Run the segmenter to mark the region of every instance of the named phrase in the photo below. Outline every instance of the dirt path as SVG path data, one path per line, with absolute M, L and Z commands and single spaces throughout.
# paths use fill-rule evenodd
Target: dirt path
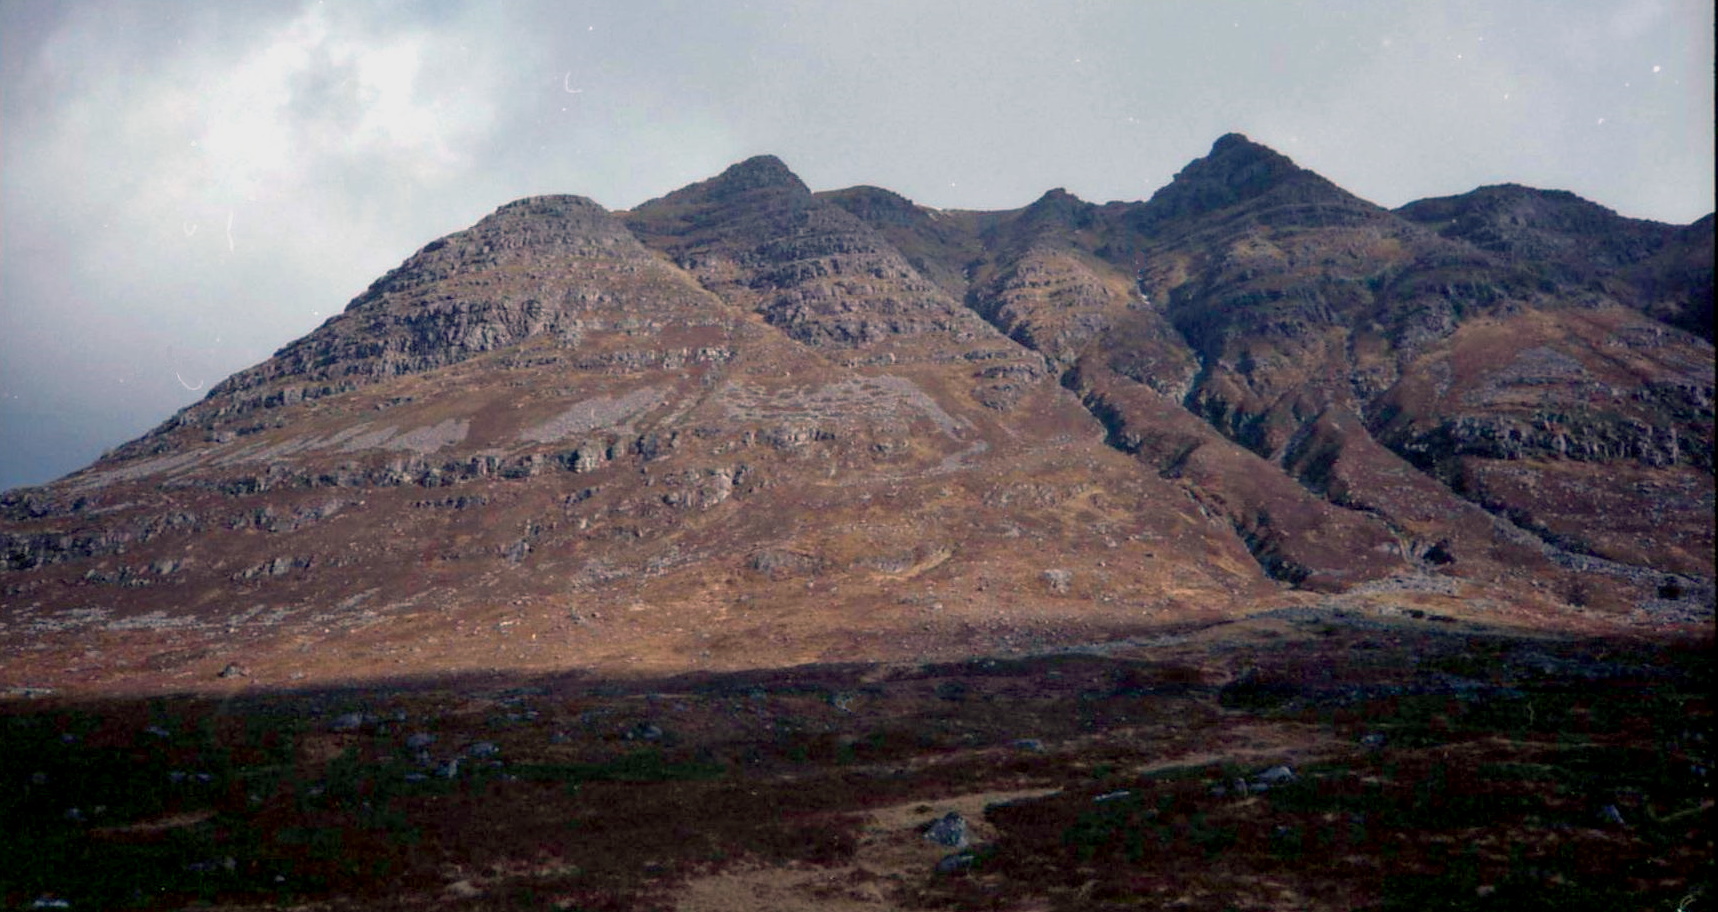
M 869 811 L 852 864 L 838 867 L 820 867 L 796 863 L 746 866 L 688 880 L 675 898 L 676 912 L 879 912 L 904 908 L 897 897 L 903 885 L 918 881 L 952 850 L 924 839 L 923 828 L 947 813 L 957 813 L 967 821 L 970 842 L 988 842 L 998 834 L 983 818 L 986 806 L 1056 794 L 1058 788 L 977 792 L 908 802 Z

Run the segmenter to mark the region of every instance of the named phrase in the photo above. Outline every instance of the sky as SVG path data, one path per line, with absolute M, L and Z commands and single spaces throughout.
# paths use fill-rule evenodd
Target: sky
M 1010 209 L 1059 186 L 1090 201 L 1146 199 L 1223 133 L 1240 131 L 1384 207 L 1506 181 L 1571 191 L 1628 215 L 1685 225 L 1714 209 L 1714 17 L 1707 0 L 1452 0 L 1063 2 L 916 0 L 708 2 L 183 0 L 139 2 L 0 0 L 0 489 L 44 482 L 85 465 L 316 326 L 416 249 L 524 195 L 577 192 L 613 209 L 629 208 L 759 153 L 776 153 L 815 190 L 878 184 L 937 208 Z

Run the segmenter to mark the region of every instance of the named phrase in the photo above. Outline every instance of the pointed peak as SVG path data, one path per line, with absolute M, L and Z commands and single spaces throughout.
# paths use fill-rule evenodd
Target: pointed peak
M 780 159 L 773 155 L 764 154 L 751 157 L 731 166 L 709 182 L 725 191 L 736 192 L 765 187 L 779 187 L 809 194 L 809 189 L 793 171 Z
M 1253 141 L 1243 134 L 1232 132 L 1217 138 L 1207 155 L 1190 163 L 1177 178 L 1190 173 L 1206 177 L 1218 176 L 1231 183 L 1238 179 L 1254 181 L 1264 178 L 1274 181 L 1303 171 L 1290 158 L 1267 146 Z
M 638 218 L 652 212 L 672 211 L 684 206 L 700 207 L 715 204 L 725 204 L 757 192 L 784 194 L 790 198 L 811 198 L 811 191 L 780 159 L 772 155 L 757 155 L 734 164 L 715 176 L 678 189 L 662 197 L 645 202 L 634 209 L 626 217 L 632 224 L 638 224 Z
M 1150 220 L 1157 221 L 1199 215 L 1252 200 L 1287 184 L 1296 183 L 1299 192 L 1316 198 L 1335 194 L 1348 201 L 1349 195 L 1317 175 L 1300 167 L 1287 157 L 1238 133 L 1228 133 L 1219 138 L 1206 156 L 1192 161 L 1176 175 L 1170 184 L 1157 191 L 1146 204 L 1151 211 Z
M 1278 154 L 1262 144 L 1256 143 L 1240 132 L 1231 132 L 1219 137 L 1213 144 L 1210 155 L 1215 156 L 1238 152 L 1246 152 L 1251 153 L 1262 152 L 1272 154 Z
M 1264 145 L 1256 143 L 1239 133 L 1229 133 L 1219 138 L 1213 145 L 1209 154 L 1190 163 L 1175 178 L 1175 182 L 1208 182 L 1219 183 L 1236 192 L 1240 199 L 1252 196 L 1298 173 L 1302 170 L 1289 158 Z

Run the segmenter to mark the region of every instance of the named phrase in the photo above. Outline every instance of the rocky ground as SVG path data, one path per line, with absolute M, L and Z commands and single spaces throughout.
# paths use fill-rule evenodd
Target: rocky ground
M 1394 615 L 1305 607 L 1045 654 L 934 664 L 848 664 L 646 678 L 475 676 L 296 691 L 258 687 L 232 668 L 219 694 L 88 699 L 20 688 L 0 704 L 0 901 L 6 908 L 780 910 L 799 909 L 1693 909 L 1709 907 L 1713 865 L 1711 638 L 1592 640 L 1516 633 L 1413 608 Z

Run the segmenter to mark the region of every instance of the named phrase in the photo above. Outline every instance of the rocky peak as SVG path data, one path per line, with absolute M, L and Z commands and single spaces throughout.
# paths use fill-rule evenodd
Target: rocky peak
M 322 326 L 276 352 L 272 358 L 216 384 L 205 399 L 156 430 L 161 434 L 186 423 L 201 423 L 210 430 L 262 408 L 344 392 L 392 377 L 429 371 L 541 335 L 572 342 L 592 311 L 663 268 L 615 216 L 587 197 L 548 194 L 509 202 L 468 229 L 432 241 L 380 278 Z M 665 307 L 674 303 L 672 294 L 659 299 Z
M 1299 173 L 1303 170 L 1286 156 L 1239 133 L 1229 133 L 1216 140 L 1207 156 L 1190 163 L 1182 173 L 1209 179 L 1216 178 L 1235 186 L 1263 186 Z
M 812 194 L 779 160 L 764 155 L 736 165 L 714 178 L 643 204 L 626 215 L 628 227 L 646 244 L 663 252 L 698 279 L 702 285 L 737 306 L 754 311 L 798 341 L 815 346 L 855 347 L 971 323 L 989 329 L 918 271 L 880 232 L 832 200 Z
M 375 282 L 347 307 L 348 312 L 374 306 L 389 292 L 441 280 L 457 275 L 543 254 L 562 255 L 602 252 L 606 256 L 644 256 L 644 251 L 611 213 L 587 197 L 568 195 L 546 195 L 521 199 L 504 205 L 468 229 L 434 240 Z
M 782 186 L 807 190 L 806 186 L 794 172 L 780 159 L 773 155 L 764 154 L 752 157 L 731 166 L 715 179 L 720 183 L 740 189 L 768 186 Z
M 793 198 L 810 197 L 810 189 L 780 159 L 772 155 L 758 155 L 730 166 L 719 175 L 674 192 L 663 198 L 661 202 L 687 203 L 699 200 L 717 203 L 734 202 L 760 192 L 785 195 Z
M 567 219 L 586 217 L 593 223 L 609 221 L 606 209 L 587 197 L 568 194 L 551 194 L 523 198 L 502 205 L 490 216 L 479 222 L 478 227 L 488 224 L 493 220 L 520 215 L 557 217 Z
M 1287 157 L 1238 133 L 1230 133 L 1218 139 L 1207 156 L 1193 161 L 1174 177 L 1171 183 L 1155 193 L 1143 208 L 1144 221 L 1150 224 L 1197 216 L 1249 202 L 1267 195 L 1290 195 L 1296 203 L 1319 203 L 1352 204 L 1359 201 L 1319 176 L 1301 168 Z
M 836 210 L 835 206 L 822 206 L 809 189 L 779 158 L 761 154 L 731 166 L 717 176 L 687 186 L 621 214 L 632 233 L 647 245 L 667 252 L 685 266 L 704 261 L 711 252 L 724 257 L 738 254 L 736 247 L 748 246 L 789 226 L 802 223 L 818 209 Z
M 571 195 L 545 195 L 524 198 L 504 205 L 469 229 L 443 240 L 479 245 L 486 244 L 513 247 L 579 245 L 584 246 L 613 247 L 630 238 L 625 226 L 601 205 L 586 197 Z

